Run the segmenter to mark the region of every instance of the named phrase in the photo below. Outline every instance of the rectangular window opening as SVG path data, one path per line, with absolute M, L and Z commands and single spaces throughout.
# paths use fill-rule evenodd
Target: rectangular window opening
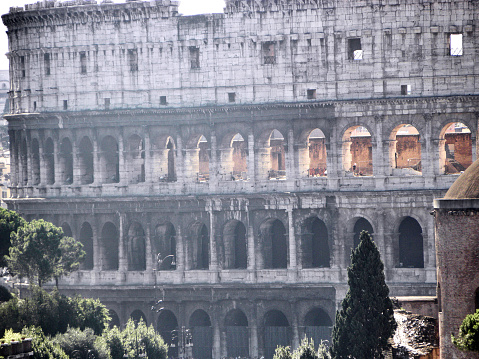
M 463 35 L 459 33 L 453 33 L 455 34 L 450 34 L 449 41 L 450 55 L 453 56 L 462 56 L 463 54 Z
M 81 71 L 80 69 L 81 74 L 86 74 L 87 72 L 87 68 L 86 53 L 84 52 L 80 52 L 80 63 Z
M 307 92 L 307 99 L 316 99 L 316 89 L 308 89 Z
M 196 69 L 200 68 L 200 52 L 199 48 L 194 46 L 190 46 L 189 48 L 190 58 L 190 68 L 192 69 Z
M 167 97 L 165 96 L 160 96 L 160 105 L 167 105 Z
M 128 60 L 129 68 L 130 72 L 137 72 L 138 70 L 138 54 L 137 49 L 129 49 L 128 52 Z
M 110 108 L 110 98 L 105 98 L 104 100 L 105 110 L 109 110 Z
M 361 39 L 359 38 L 352 38 L 348 39 L 348 59 L 353 60 L 362 60 L 363 58 L 363 51 L 361 45 Z
M 68 108 L 68 100 L 63 100 L 63 110 L 67 110 Z
M 230 93 L 228 93 L 228 99 L 230 103 L 232 103 L 236 102 L 236 93 L 234 92 Z
M 405 96 L 410 95 L 411 95 L 411 85 L 401 85 L 401 95 Z
M 49 53 L 45 53 L 44 55 L 44 59 L 45 75 L 47 75 L 47 76 L 51 74 L 51 70 L 50 55 Z
M 262 47 L 263 59 L 263 63 L 272 65 L 276 63 L 275 47 L 275 43 L 273 42 L 265 42 Z

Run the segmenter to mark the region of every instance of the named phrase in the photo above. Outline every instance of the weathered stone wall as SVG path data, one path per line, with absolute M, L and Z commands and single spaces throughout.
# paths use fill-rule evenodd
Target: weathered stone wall
M 130 2 L 123 4 L 61 3 L 45 2 L 12 11 L 1 18 L 8 27 L 11 83 L 9 125 L 12 159 L 12 198 L 8 206 L 29 218 L 46 218 L 84 242 L 88 257 L 81 270 L 61 282 L 63 290 L 101 298 L 114 311 L 119 325 L 140 314 L 155 325 L 192 326 L 208 322 L 213 340 L 208 357 L 243 356 L 230 354 L 228 328 L 236 319 L 247 326 L 248 356 L 270 356 L 266 333 L 275 322 L 287 327 L 288 344 L 296 346 L 306 330 L 314 331 L 317 339 L 327 337 L 337 306 L 347 291 L 347 268 L 355 237 L 368 224 L 384 260 L 386 277 L 392 296 L 435 294 L 436 274 L 432 210 L 432 199 L 442 196 L 458 176 L 446 174 L 446 128 L 461 122 L 472 132 L 464 145 L 471 149 L 471 161 L 476 158 L 478 98 L 475 86 L 475 43 L 477 3 L 473 1 L 278 1 L 228 1 L 224 14 L 178 17 L 176 1 Z M 405 156 L 400 135 L 404 126 L 414 127 L 420 136 L 412 154 L 420 154 L 421 168 L 400 168 L 396 160 Z M 463 53 L 449 55 L 449 34 L 463 34 Z M 368 158 L 368 171 L 352 174 L 355 151 Z M 148 310 L 156 299 L 163 298 L 166 312 L 156 313 Z M 310 173 L 317 166 L 323 167 L 319 176 Z M 316 147 L 321 159 L 312 156 Z

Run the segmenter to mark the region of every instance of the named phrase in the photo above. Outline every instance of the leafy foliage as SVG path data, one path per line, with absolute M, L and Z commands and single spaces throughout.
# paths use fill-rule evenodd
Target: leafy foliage
M 305 337 L 301 342 L 300 346 L 298 348 L 294 353 L 293 355 L 295 359 L 318 359 L 318 353 L 315 351 L 314 342 L 313 340 L 309 340 Z
M 57 278 L 72 271 L 77 269 L 84 258 L 85 254 L 82 248 L 82 244 L 69 237 L 64 237 L 63 230 L 49 222 L 41 220 L 34 220 L 18 228 L 17 232 L 12 232 L 11 237 L 11 246 L 9 250 L 9 255 L 5 257 L 8 267 L 12 273 L 23 277 L 27 277 L 31 283 L 37 282 L 40 287 L 46 282 L 54 277 Z
M 18 228 L 26 224 L 26 221 L 15 212 L 0 208 L 0 267 L 5 267 L 7 264 L 3 257 L 9 254 L 9 249 L 11 245 L 10 237 L 12 232 L 17 232 Z
M 104 330 L 105 331 L 100 339 L 108 348 L 110 353 L 111 359 L 122 359 L 124 352 L 124 347 L 122 339 L 122 334 L 116 326 L 111 329 Z
M 293 358 L 290 347 L 289 346 L 285 347 L 281 346 L 278 346 L 275 351 L 275 353 L 273 357 L 273 359 L 291 359 Z
M 5 302 L 11 299 L 12 297 L 12 295 L 6 287 L 0 285 L 0 303 L 3 302 Z
M 22 337 L 23 336 L 19 333 L 15 332 L 11 329 L 10 329 L 5 332 L 3 338 L 0 340 L 3 342 L 8 343 L 13 340 L 14 341 L 21 341 Z
M 348 270 L 348 278 L 349 290 L 344 299 L 341 306 L 336 315 L 336 322 L 333 330 L 331 354 L 334 359 L 352 358 L 357 359 L 374 359 L 383 357 L 383 351 L 388 348 L 388 340 L 394 332 L 396 327 L 392 303 L 389 297 L 389 290 L 385 282 L 384 267 L 378 250 L 367 231 L 363 231 L 360 235 L 360 244 L 353 252 L 351 256 L 351 264 Z
M 77 297 L 69 298 L 59 294 L 58 290 L 48 293 L 39 287 L 34 287 L 30 298 L 22 299 L 12 298 L 10 301 L 0 304 L 0 335 L 7 329 L 12 329 L 16 331 L 21 331 L 23 327 L 34 326 L 40 327 L 45 334 L 50 335 L 67 332 L 68 326 L 82 328 L 80 329 L 92 328 L 95 334 L 100 334 L 107 326 L 110 319 L 107 308 L 97 300 L 89 299 L 84 299 L 78 296 Z
M 465 351 L 479 352 L 479 308 L 475 313 L 467 315 L 463 321 L 460 327 L 459 331 L 459 335 L 457 338 L 452 335 L 452 341 L 455 346 L 459 349 Z
M 59 345 L 62 350 L 71 358 L 74 351 L 80 351 L 82 358 L 87 358 L 89 353 L 93 354 L 96 359 L 109 359 L 109 352 L 108 348 L 104 342 L 98 339 L 91 328 L 86 328 L 85 330 L 81 330 L 78 328 L 68 328 L 67 332 L 63 334 L 58 334 L 53 338 L 53 342 Z
M 133 359 L 137 357 L 140 349 L 143 345 L 146 352 L 148 358 L 167 359 L 167 347 L 160 335 L 156 333 L 152 325 L 151 324 L 148 328 L 142 319 L 136 326 L 134 321 L 130 318 L 127 323 L 126 327 L 122 333 L 122 338 L 123 344 L 129 359 Z
M 323 340 L 319 346 L 318 351 L 315 351 L 314 341 L 309 339 L 305 337 L 301 342 L 300 346 L 292 353 L 291 352 L 290 347 L 286 347 L 278 346 L 276 349 L 275 354 L 273 359 L 331 359 L 329 349 Z
M 63 350 L 49 338 L 44 334 L 40 327 L 33 327 L 25 328 L 22 332 L 23 337 L 32 337 L 33 359 L 69 359 Z

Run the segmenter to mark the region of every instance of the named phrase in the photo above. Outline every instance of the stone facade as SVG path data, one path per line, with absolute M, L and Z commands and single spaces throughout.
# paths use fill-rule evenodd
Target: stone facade
M 436 278 L 432 198 L 441 197 L 457 177 L 448 170 L 451 154 L 446 132 L 452 125 L 470 130 L 463 148 L 470 148 L 465 167 L 476 158 L 478 96 L 474 85 L 478 66 L 475 60 L 477 3 L 473 1 L 374 0 L 364 1 L 227 1 L 224 14 L 179 16 L 177 1 L 129 1 L 122 5 L 80 0 L 63 3 L 48 1 L 13 9 L 1 18 L 8 28 L 10 69 L 9 124 L 12 159 L 12 196 L 8 205 L 29 219 L 45 217 L 84 243 L 88 256 L 81 270 L 59 283 L 65 292 L 99 297 L 111 310 L 116 322 L 123 325 L 130 315 L 154 324 L 170 342 L 173 328 L 192 328 L 194 347 L 184 346 L 197 358 L 246 356 L 271 358 L 277 343 L 297 345 L 305 333 L 317 339 L 328 338 L 337 306 L 346 293 L 349 256 L 362 228 L 371 231 L 384 259 L 386 277 L 392 296 L 434 295 Z M 157 313 L 149 309 L 160 298 L 164 309 Z M 177 345 L 170 354 L 179 355 Z

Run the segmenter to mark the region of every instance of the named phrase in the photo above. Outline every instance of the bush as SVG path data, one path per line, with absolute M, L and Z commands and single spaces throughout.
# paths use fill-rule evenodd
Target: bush
M 44 334 L 41 328 L 36 327 L 32 327 L 26 328 L 22 331 L 22 336 L 32 338 L 33 359 L 70 359 L 61 348 L 57 344 L 53 343 L 51 339 Z
M 74 351 L 80 351 L 82 358 L 88 358 L 88 353 L 92 352 L 95 358 L 100 359 L 109 359 L 109 352 L 107 346 L 99 340 L 91 328 L 86 328 L 85 330 L 81 330 L 78 328 L 68 328 L 67 333 L 57 335 L 53 338 L 53 342 L 59 345 L 62 350 L 71 358 Z
M 91 328 L 98 336 L 107 327 L 109 319 L 108 312 L 105 306 L 101 304 L 98 300 L 79 298 L 81 297 L 69 298 L 60 294 L 56 289 L 51 294 L 38 287 L 34 287 L 30 298 L 24 299 L 13 298 L 9 301 L 0 304 L 0 335 L 3 335 L 4 331 L 10 328 L 16 331 L 21 331 L 24 327 L 31 326 L 39 326 L 45 335 L 53 335 L 66 332 L 68 327 L 79 327 L 80 329 Z
M 285 347 L 281 346 L 278 346 L 275 351 L 275 353 L 273 357 L 273 359 L 292 359 L 292 354 L 289 346 Z
M 139 344 L 143 344 L 148 358 L 157 359 L 167 359 L 167 346 L 164 342 L 161 336 L 156 333 L 152 325 L 151 324 L 148 328 L 142 319 L 136 326 L 132 319 L 128 320 L 125 330 L 122 332 L 123 344 L 129 359 L 133 359 L 137 357 L 137 352 L 139 348 Z
M 315 342 L 311 339 L 310 341 L 305 337 L 298 348 L 293 354 L 295 359 L 318 359 L 318 355 L 315 350 L 314 343 Z
M 459 349 L 465 351 L 479 352 L 479 310 L 476 310 L 476 312 L 472 314 L 468 314 L 463 321 L 460 327 L 459 331 L 459 335 L 457 338 L 451 335 L 452 343 Z
M 100 339 L 108 349 L 110 353 L 111 359 L 123 359 L 124 347 L 122 338 L 122 334 L 116 326 L 111 329 L 106 329 Z

